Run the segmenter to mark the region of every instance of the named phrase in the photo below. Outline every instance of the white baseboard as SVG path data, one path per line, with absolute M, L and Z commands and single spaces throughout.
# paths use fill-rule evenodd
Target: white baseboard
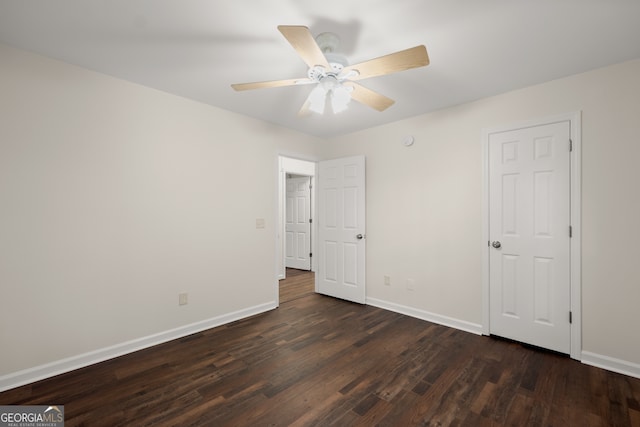
M 367 298 L 366 303 L 370 305 L 445 326 L 450 327 L 482 336 L 482 325 L 456 319 L 436 314 L 410 307 L 373 298 Z M 586 351 L 582 351 L 580 361 L 585 364 L 640 379 L 640 364 L 635 363 L 623 360 Z
M 277 307 L 276 302 L 270 302 L 173 329 L 97 350 L 74 356 L 2 376 L 0 376 L 0 392 L 81 368 L 173 340 L 271 310 Z M 402 305 L 373 298 L 367 298 L 366 303 L 373 306 L 478 335 L 482 335 L 482 325 L 453 318 Z M 581 357 L 582 363 L 633 377 L 640 378 L 640 364 L 610 357 L 582 350 Z
M 582 357 L 581 362 L 585 364 L 604 369 L 640 379 L 640 364 L 635 363 L 623 360 L 586 351 L 582 351 Z
M 0 376 L 0 392 L 74 370 L 163 343 L 222 325 L 277 308 L 276 302 L 269 302 L 187 325 L 166 331 L 74 356 L 31 368 Z
M 366 304 L 381 308 L 434 323 L 468 332 L 479 335 L 482 335 L 482 325 L 469 322 L 441 315 L 410 307 L 373 298 L 366 298 Z

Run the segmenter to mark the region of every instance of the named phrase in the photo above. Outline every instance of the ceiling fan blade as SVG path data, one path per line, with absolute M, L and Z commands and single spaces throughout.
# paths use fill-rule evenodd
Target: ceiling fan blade
M 310 101 L 307 99 L 297 114 L 299 118 L 300 117 L 306 117 L 310 115 L 311 115 L 311 110 L 309 109 L 310 105 Z
M 344 85 L 353 87 L 353 91 L 351 93 L 351 98 L 378 111 L 383 111 L 395 103 L 395 101 L 385 96 L 354 82 L 345 82 Z
M 330 71 L 331 67 L 308 28 L 304 26 L 286 26 L 282 25 L 277 28 L 289 42 L 307 65 L 311 68 L 317 65 L 321 65 Z
M 233 84 L 231 86 L 234 90 L 239 91 L 250 90 L 254 89 L 267 88 L 288 86 L 297 85 L 310 84 L 315 82 L 309 79 L 305 78 L 300 78 L 296 79 L 280 80 L 273 81 L 253 82 L 249 83 Z
M 389 74 L 428 65 L 429 61 L 428 55 L 424 45 L 420 45 L 415 47 L 380 57 L 357 64 L 352 65 L 344 68 L 342 73 L 345 74 L 352 70 L 358 71 L 358 75 L 348 79 L 351 80 L 359 80 L 371 77 Z

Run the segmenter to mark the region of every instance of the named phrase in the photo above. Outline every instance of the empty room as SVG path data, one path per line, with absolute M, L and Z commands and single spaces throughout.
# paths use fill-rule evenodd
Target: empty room
M 640 426 L 640 189 L 640 3 L 626 0 L 506 1 L 278 1 L 0 1 L 0 426 L 39 422 L 60 426 L 178 425 L 223 426 L 301 425 Z

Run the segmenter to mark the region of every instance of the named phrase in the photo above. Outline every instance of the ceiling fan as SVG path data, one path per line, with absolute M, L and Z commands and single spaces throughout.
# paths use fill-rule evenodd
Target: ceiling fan
M 324 113 L 329 98 L 334 114 L 344 110 L 352 99 L 382 112 L 392 105 L 395 101 L 355 82 L 364 79 L 389 74 L 428 65 L 429 59 L 425 46 L 421 45 L 349 66 L 345 57 L 335 52 L 340 39 L 334 33 L 321 33 L 315 39 L 306 26 L 278 26 L 278 29 L 297 52 L 309 68 L 306 78 L 235 84 L 230 85 L 237 91 L 297 85 L 316 84 L 298 114 L 305 115 L 311 112 Z

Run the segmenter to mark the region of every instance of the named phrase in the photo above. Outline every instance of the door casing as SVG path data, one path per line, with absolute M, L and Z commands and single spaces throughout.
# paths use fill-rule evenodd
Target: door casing
M 313 219 L 317 216 L 316 207 L 316 192 L 313 184 L 316 174 L 316 160 L 304 160 L 300 158 L 291 157 L 287 155 L 278 154 L 277 159 L 277 191 L 278 199 L 276 216 L 278 223 L 275 230 L 276 252 L 276 273 L 275 294 L 275 300 L 279 302 L 279 287 L 278 280 L 284 279 L 286 274 L 284 252 L 284 243 L 285 223 L 284 219 L 286 187 L 286 174 L 289 173 L 310 176 L 312 185 L 311 196 L 311 211 Z M 311 228 L 311 235 L 317 235 L 317 227 L 315 221 Z M 312 256 L 311 263 L 311 270 L 316 272 L 316 261 Z M 311 247 L 311 252 L 315 254 L 316 243 L 314 238 Z
M 572 150 L 570 158 L 570 214 L 572 230 L 572 237 L 570 243 L 570 308 L 572 315 L 572 322 L 570 326 L 571 344 L 570 358 L 581 360 L 582 341 L 581 334 L 581 192 L 581 112 L 574 112 L 565 114 L 515 123 L 484 129 L 482 133 L 482 174 L 483 184 L 482 205 L 483 225 L 481 246 L 482 250 L 482 305 L 483 321 L 482 332 L 486 335 L 490 335 L 490 315 L 489 256 L 489 248 L 487 244 L 489 240 L 489 220 L 490 216 L 489 205 L 489 138 L 491 134 L 496 133 L 566 121 L 570 121 L 570 132 L 572 144 Z

